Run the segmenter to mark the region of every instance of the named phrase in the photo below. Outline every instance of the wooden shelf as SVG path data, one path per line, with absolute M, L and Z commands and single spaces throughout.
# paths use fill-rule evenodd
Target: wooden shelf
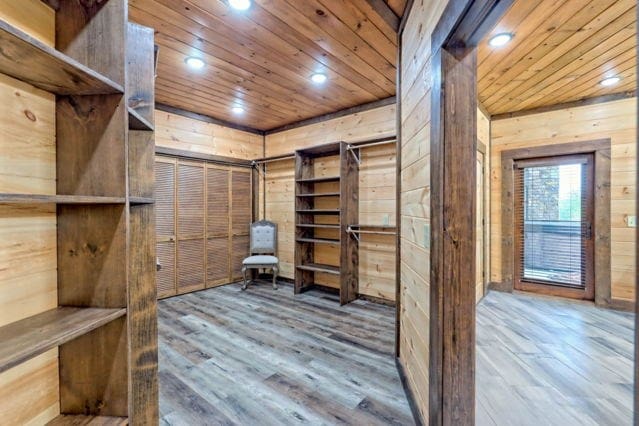
M 391 229 L 395 230 L 397 226 L 391 225 L 381 225 L 361 224 L 351 224 L 353 225 L 348 225 L 353 228 L 364 229 L 364 228 L 369 229 L 382 229 L 386 230 L 387 229 Z
M 129 129 L 132 130 L 150 131 L 154 131 L 154 127 L 148 120 L 138 113 L 134 108 L 128 107 L 129 123 Z
M 297 227 L 304 228 L 310 228 L 329 229 L 334 229 L 339 230 L 341 225 L 337 224 L 317 224 L 313 223 L 311 224 L 297 224 Z
M 131 205 L 145 205 L 154 204 L 155 202 L 154 198 L 146 197 L 129 197 L 129 201 Z
M 0 44 L 2 48 L 2 55 L 0 55 L 0 72 L 49 92 L 59 95 L 85 95 L 108 94 L 120 94 L 124 92 L 123 87 L 66 55 L 26 34 L 4 21 L 0 19 Z
M 330 244 L 339 244 L 341 240 L 337 239 L 315 238 L 297 238 L 296 240 L 297 242 L 306 243 L 311 243 Z
M 315 272 L 319 272 L 326 273 L 334 275 L 340 275 L 339 267 L 334 266 L 330 265 L 313 263 L 308 263 L 310 264 L 298 265 L 297 269 Z
M 85 196 L 77 195 L 53 195 L 31 194 L 22 194 L 0 193 L 0 203 L 13 204 L 89 204 L 125 204 L 125 197 L 120 197 Z
M 124 417 L 95 416 L 79 415 L 69 415 L 61 414 L 46 424 L 49 426 L 127 426 L 129 423 L 128 418 Z
M 312 193 L 298 194 L 297 197 L 323 197 L 336 196 L 340 196 L 340 192 L 330 192 L 326 193 Z
M 319 177 L 311 178 L 297 179 L 296 182 L 299 183 L 314 183 L 333 182 L 337 182 L 341 179 L 340 178 L 339 176 L 329 176 L 325 177 Z
M 312 209 L 308 210 L 297 210 L 296 212 L 299 214 L 308 214 L 327 215 L 338 215 L 340 214 L 340 210 L 336 209 Z
M 59 307 L 25 319 L 0 327 L 0 373 L 36 356 L 96 329 L 126 314 L 126 308 L 115 309 L 65 307 Z

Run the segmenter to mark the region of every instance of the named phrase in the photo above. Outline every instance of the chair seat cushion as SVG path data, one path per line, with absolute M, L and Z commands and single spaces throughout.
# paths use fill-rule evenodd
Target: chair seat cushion
M 243 265 L 275 265 L 279 263 L 278 257 L 267 255 L 255 255 L 247 258 L 243 260 Z

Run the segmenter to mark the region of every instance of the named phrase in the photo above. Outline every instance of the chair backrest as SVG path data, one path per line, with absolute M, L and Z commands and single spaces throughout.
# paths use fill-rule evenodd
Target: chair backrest
M 277 224 L 264 220 L 259 221 L 251 224 L 250 233 L 250 250 L 251 254 L 269 254 L 276 255 L 277 251 Z

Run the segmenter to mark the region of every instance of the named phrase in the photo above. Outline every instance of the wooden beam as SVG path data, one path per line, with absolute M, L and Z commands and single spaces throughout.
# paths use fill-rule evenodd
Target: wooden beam
M 262 136 L 264 136 L 264 132 L 261 130 L 223 120 L 210 116 L 186 110 L 161 103 L 156 103 L 155 108 L 161 111 L 170 113 L 197 120 L 222 126 Z
M 625 91 L 618 93 L 605 95 L 568 102 L 553 105 L 545 106 L 524 110 L 494 115 L 490 116 L 490 120 L 499 120 L 520 117 L 535 114 L 554 111 L 591 105 L 602 103 L 611 102 L 624 99 L 636 97 L 636 91 Z
M 264 132 L 266 136 L 285 131 L 338 118 L 378 108 L 396 103 L 396 97 L 392 96 L 384 99 L 363 104 L 348 108 L 335 112 L 318 116 L 268 130 Z
M 384 0 L 367 0 L 368 3 L 383 20 L 396 32 L 399 30 L 400 19 L 388 5 Z

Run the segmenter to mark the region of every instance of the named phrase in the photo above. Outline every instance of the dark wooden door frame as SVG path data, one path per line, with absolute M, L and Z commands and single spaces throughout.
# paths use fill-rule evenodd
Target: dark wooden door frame
M 514 163 L 518 160 L 562 155 L 585 154 L 594 154 L 594 220 L 593 224 L 594 238 L 594 262 L 595 302 L 598 306 L 607 307 L 620 307 L 611 297 L 611 273 L 610 216 L 611 148 L 611 139 L 603 139 L 546 145 L 529 148 L 524 148 L 502 151 L 501 156 L 502 183 L 501 191 L 502 195 L 501 204 L 502 218 L 501 223 L 502 281 L 498 283 L 491 283 L 491 288 L 501 291 L 512 292 L 514 287 L 514 202 L 513 198 L 514 184 Z
M 429 424 L 434 425 L 475 425 L 475 234 L 477 117 L 476 47 L 509 8 L 514 0 L 450 0 L 431 36 L 432 67 L 431 116 L 431 251 L 430 296 Z

